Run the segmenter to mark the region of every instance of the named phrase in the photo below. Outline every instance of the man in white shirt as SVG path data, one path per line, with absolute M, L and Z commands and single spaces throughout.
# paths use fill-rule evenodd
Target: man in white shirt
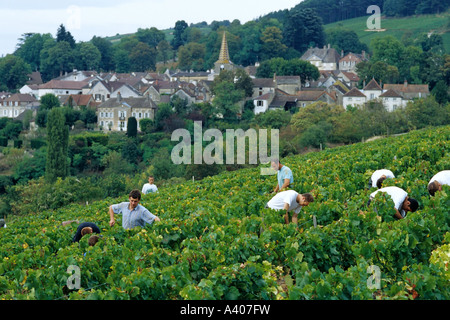
M 148 183 L 144 184 L 144 185 L 141 192 L 143 194 L 155 193 L 158 192 L 158 188 L 157 187 L 154 183 L 154 177 L 152 176 L 151 175 L 148 179 Z
M 389 194 L 391 198 L 394 203 L 394 207 L 396 211 L 395 218 L 399 219 L 403 219 L 406 215 L 407 212 L 415 212 L 418 208 L 418 201 L 408 196 L 407 192 L 398 187 L 392 186 L 383 188 L 382 188 L 370 194 L 370 199 L 368 205 L 370 205 L 370 203 L 375 197 L 378 192 L 384 192 Z
M 370 187 L 375 187 L 379 189 L 381 189 L 383 181 L 388 178 L 395 178 L 395 176 L 392 171 L 391 171 L 387 169 L 379 169 L 381 170 L 376 170 L 372 175 L 370 181 L 369 180 Z
M 433 176 L 429 182 L 428 186 L 428 190 L 431 196 L 434 196 L 437 191 L 441 191 L 442 189 L 442 185 L 450 185 L 450 170 L 445 170 L 440 172 Z
M 314 201 L 314 197 L 310 193 L 300 194 L 293 190 L 288 190 L 277 193 L 267 204 L 267 207 L 272 209 L 279 210 L 286 210 L 285 216 L 284 216 L 286 224 L 289 224 L 289 212 L 293 211 L 292 222 L 297 224 L 298 220 L 298 214 L 302 207 L 306 206 L 310 203 Z

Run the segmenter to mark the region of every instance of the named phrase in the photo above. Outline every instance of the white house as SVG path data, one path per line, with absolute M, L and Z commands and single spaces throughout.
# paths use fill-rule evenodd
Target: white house
M 382 100 L 383 105 L 385 106 L 388 111 L 393 111 L 399 108 L 401 108 L 405 107 L 408 101 L 408 100 L 404 99 L 402 95 L 398 92 L 392 89 L 390 89 L 385 92 L 378 97 Z
M 143 119 L 154 119 L 157 111 L 157 105 L 151 100 L 149 96 L 134 98 L 136 97 L 122 98 L 120 93 L 118 93 L 117 97 L 110 99 L 98 106 L 97 110 L 98 124 L 103 130 L 120 131 L 126 131 L 129 117 L 135 117 L 138 123 L 138 131 L 140 128 L 139 122 Z
M 345 107 L 350 106 L 357 107 L 362 105 L 366 103 L 367 99 L 366 95 L 356 88 L 353 88 L 348 92 L 343 95 L 343 106 Z
M 367 98 L 369 100 L 373 100 L 378 98 L 383 92 L 383 90 L 380 86 L 375 79 L 372 79 L 363 89 L 362 91 Z

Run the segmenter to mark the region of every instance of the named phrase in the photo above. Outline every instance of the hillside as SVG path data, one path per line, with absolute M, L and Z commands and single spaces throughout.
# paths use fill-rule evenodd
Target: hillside
M 162 219 L 161 223 L 125 231 L 118 216 L 116 226 L 109 228 L 108 205 L 127 200 L 126 196 L 116 199 L 107 199 L 84 206 L 72 205 L 55 211 L 37 212 L 33 215 L 21 217 L 0 230 L 0 299 L 129 299 L 171 300 L 226 299 L 254 300 L 315 299 L 449 299 L 448 282 L 448 262 L 450 234 L 450 189 L 446 186 L 435 198 L 430 198 L 426 187 L 429 180 L 435 173 L 450 167 L 450 126 L 412 132 L 398 137 L 391 137 L 283 159 L 292 170 L 295 178 L 295 191 L 312 192 L 317 200 L 300 211 L 298 226 L 285 224 L 281 213 L 264 207 L 275 184 L 275 176 L 261 176 L 258 168 L 225 173 L 196 182 L 185 183 L 160 190 L 159 194 L 145 195 L 141 203 Z M 381 168 L 391 168 L 397 178 L 385 181 L 385 186 L 394 185 L 401 187 L 420 202 L 419 210 L 400 221 L 393 221 L 391 206 L 385 197 L 376 197 L 370 208 L 366 207 L 369 194 L 375 190 L 366 188 L 371 172 Z M 88 246 L 86 236 L 77 244 L 70 243 L 77 225 L 61 226 L 61 222 L 73 219 L 95 222 L 100 228 L 103 236 L 94 248 Z M 70 290 L 68 286 L 73 278 L 68 272 L 69 265 L 80 269 L 79 290 Z M 378 278 L 371 277 L 373 269 L 379 270 Z M 370 279 L 379 279 L 378 285 L 370 285 Z M 378 208 L 379 217 L 374 211 L 374 205 Z M 313 222 L 313 217 L 317 218 L 317 228 Z
M 325 30 L 337 27 L 343 27 L 343 28 L 355 31 L 361 41 L 370 47 L 371 40 L 377 37 L 382 37 L 391 35 L 400 40 L 404 37 L 410 37 L 414 38 L 423 33 L 435 32 L 436 33 L 442 35 L 446 52 L 446 53 L 450 53 L 450 13 L 448 10 L 446 13 L 431 15 L 422 15 L 399 18 L 389 18 L 382 16 L 381 21 L 381 29 L 386 29 L 384 32 L 367 31 L 367 20 L 370 16 L 369 15 L 362 17 L 345 20 L 325 25 L 324 28 Z

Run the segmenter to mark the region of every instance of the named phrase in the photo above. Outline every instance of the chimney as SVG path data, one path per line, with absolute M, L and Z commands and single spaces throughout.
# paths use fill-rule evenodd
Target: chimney
M 365 50 L 362 50 L 362 58 L 365 59 L 366 59 L 366 54 Z
M 119 103 L 123 102 L 122 101 L 121 93 L 119 91 L 117 94 L 117 102 Z
M 404 87 L 406 88 L 408 84 L 406 78 L 404 81 Z

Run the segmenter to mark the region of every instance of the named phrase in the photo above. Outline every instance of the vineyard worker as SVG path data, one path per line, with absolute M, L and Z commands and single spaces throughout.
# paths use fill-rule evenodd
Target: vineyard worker
M 398 187 L 392 186 L 391 187 L 387 187 L 379 189 L 371 194 L 370 195 L 370 199 L 367 205 L 370 205 L 370 203 L 378 192 L 384 192 L 389 194 L 391 198 L 394 203 L 394 207 L 396 211 L 394 216 L 398 219 L 402 219 L 406 216 L 407 212 L 415 212 L 418 208 L 418 201 L 408 196 L 407 192 Z
M 442 189 L 442 185 L 450 185 L 450 170 L 445 170 L 440 172 L 433 176 L 429 182 L 428 186 L 428 190 L 431 196 L 434 196 L 437 191 L 441 191 Z
M 292 172 L 290 168 L 280 163 L 281 162 L 277 159 L 273 159 L 271 162 L 271 167 L 275 170 L 277 171 L 277 185 L 273 193 L 278 193 L 276 192 L 282 191 L 289 187 L 293 184 L 294 180 Z
M 298 220 L 298 215 L 302 207 L 307 206 L 314 201 L 314 197 L 310 193 L 300 194 L 293 190 L 288 190 L 277 193 L 267 204 L 266 207 L 277 210 L 286 210 L 284 218 L 286 224 L 289 224 L 289 212 L 293 211 L 292 222 L 297 224 Z
M 155 193 L 158 192 L 158 188 L 157 187 L 154 183 L 154 177 L 152 176 L 151 175 L 148 179 L 148 183 L 144 184 L 144 185 L 141 192 L 143 194 Z
M 82 222 L 77 228 L 77 230 L 73 238 L 73 242 L 79 242 L 84 235 L 88 234 L 97 233 L 101 233 L 100 229 L 99 228 L 96 224 L 89 222 Z
M 114 226 L 115 224 L 114 214 L 122 214 L 122 225 L 124 229 L 131 229 L 139 226 L 143 227 L 147 224 L 151 224 L 155 221 L 161 221 L 158 217 L 154 215 L 147 209 L 141 205 L 139 203 L 141 199 L 141 192 L 138 190 L 132 190 L 129 195 L 129 202 L 123 202 L 118 204 L 114 204 L 110 206 L 109 210 L 110 218 L 110 227 Z
M 369 182 L 369 189 L 370 187 L 374 187 L 380 189 L 381 189 L 383 181 L 386 179 L 391 178 L 395 178 L 395 176 L 392 171 L 391 171 L 387 169 L 379 169 L 381 170 L 376 170 L 372 175 Z

